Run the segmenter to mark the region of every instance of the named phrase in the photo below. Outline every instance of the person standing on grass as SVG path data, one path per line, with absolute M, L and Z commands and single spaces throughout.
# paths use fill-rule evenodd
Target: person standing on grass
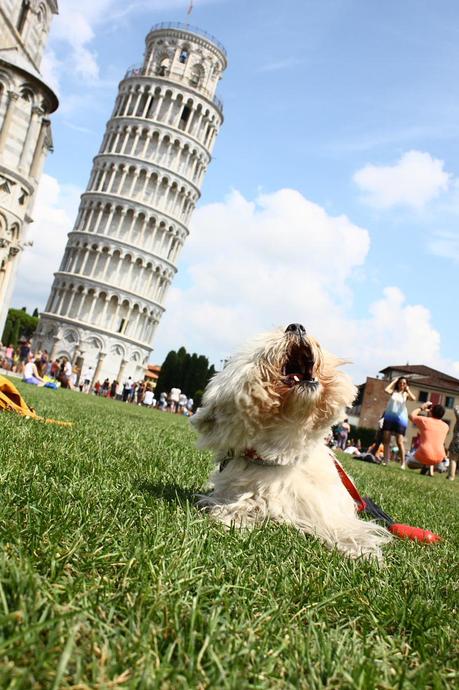
M 180 395 L 181 393 L 181 389 L 174 387 L 172 387 L 170 391 L 168 400 L 169 402 L 169 408 L 170 412 L 175 413 L 177 412 Z
M 410 421 L 418 427 L 420 434 L 420 438 L 419 445 L 415 452 L 408 457 L 408 469 L 423 469 L 429 476 L 433 476 L 434 466 L 440 464 L 445 458 L 445 448 L 444 444 L 449 428 L 447 423 L 441 420 L 445 413 L 445 408 L 441 405 L 433 405 L 430 401 L 413 410 L 409 416 Z M 421 412 L 427 413 L 427 416 L 421 416 Z
M 383 464 L 388 465 L 391 450 L 390 446 L 391 436 L 395 435 L 396 441 L 400 456 L 401 469 L 406 470 L 404 438 L 408 424 L 408 413 L 405 400 L 409 399 L 414 401 L 415 397 L 409 388 L 406 377 L 399 377 L 391 382 L 384 390 L 390 397 L 384 413 L 384 419 L 382 428 L 383 432 L 384 452 L 384 459 Z
M 130 403 L 135 403 L 137 388 L 138 388 L 138 384 L 137 382 L 133 382 L 130 393 L 128 401 Z
M 348 436 L 351 430 L 351 428 L 347 418 L 340 424 L 338 431 L 338 447 L 342 450 L 346 449 L 347 444 Z
M 72 375 L 72 367 L 70 362 L 65 356 L 61 360 L 59 368 L 58 379 L 61 383 L 61 387 L 63 388 L 72 389 L 72 383 L 71 379 Z
M 19 344 L 19 357 L 21 368 L 23 368 L 28 362 L 29 355 L 31 350 L 30 341 L 26 340 L 21 340 Z
M 454 411 L 456 419 L 455 425 L 453 431 L 453 436 L 449 448 L 448 453 L 450 461 L 448 476 L 447 478 L 452 481 L 454 480 L 456 474 L 457 464 L 459 457 L 459 406 L 455 406 Z
M 51 362 L 50 369 L 50 376 L 55 379 L 57 379 L 59 374 L 60 368 L 60 364 L 58 360 L 54 360 Z
M 95 372 L 92 366 L 89 366 L 83 375 L 83 392 L 89 395 L 92 380 Z
M 113 399 L 116 399 L 118 385 L 118 381 L 117 380 L 113 380 L 110 385 L 110 392 L 109 397 Z
M 6 348 L 5 353 L 5 355 L 9 371 L 13 369 L 14 361 L 14 348 L 12 344 L 11 344 Z
M 122 400 L 127 403 L 129 400 L 131 393 L 133 385 L 133 381 L 131 376 L 129 376 L 123 386 Z
M 145 386 L 144 382 L 139 382 L 138 385 L 136 393 L 137 399 L 137 405 L 141 405 L 142 404 L 145 391 Z
M 102 397 L 108 397 L 110 389 L 110 381 L 108 377 L 103 381 L 101 388 L 101 393 Z

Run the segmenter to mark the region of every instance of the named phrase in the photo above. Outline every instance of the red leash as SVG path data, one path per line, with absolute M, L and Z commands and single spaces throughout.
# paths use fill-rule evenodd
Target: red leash
M 399 523 L 395 523 L 394 519 L 386 513 L 368 497 L 362 498 L 356 486 L 344 469 L 340 461 L 331 453 L 336 468 L 343 484 L 357 505 L 358 512 L 364 512 L 385 523 L 388 530 L 397 537 L 404 539 L 409 539 L 425 543 L 433 543 L 441 541 L 441 537 L 431 531 Z
M 389 531 L 396 536 L 400 538 L 413 540 L 425 543 L 433 543 L 441 541 L 441 537 L 428 530 L 423 529 L 404 524 L 396 523 L 394 519 L 386 513 L 368 497 L 362 498 L 355 484 L 346 472 L 342 464 L 330 450 L 330 455 L 334 463 L 339 476 L 346 489 L 356 503 L 358 512 L 365 512 L 377 520 L 383 522 Z M 258 464 L 266 465 L 275 464 L 266 461 L 257 454 L 256 449 L 249 448 L 244 451 L 244 457 L 249 461 Z M 219 466 L 221 472 L 232 457 L 226 457 Z

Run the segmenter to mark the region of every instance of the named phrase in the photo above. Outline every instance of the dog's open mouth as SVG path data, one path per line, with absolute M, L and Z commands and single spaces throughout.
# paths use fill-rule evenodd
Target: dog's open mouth
M 290 348 L 283 369 L 284 382 L 291 387 L 299 385 L 311 387 L 317 386 L 318 382 L 314 375 L 314 358 L 311 349 L 306 344 L 302 345 L 293 344 Z

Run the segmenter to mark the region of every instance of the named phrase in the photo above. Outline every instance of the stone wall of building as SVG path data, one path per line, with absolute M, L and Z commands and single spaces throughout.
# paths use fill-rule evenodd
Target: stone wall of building
M 364 393 L 361 407 L 359 425 L 366 428 L 372 428 L 376 430 L 378 426 L 378 422 L 387 405 L 388 397 L 385 391 L 388 381 L 369 377 L 366 380 Z
M 22 251 L 28 245 L 27 230 L 31 221 L 36 192 L 46 155 L 53 148 L 49 115 L 56 110 L 58 103 L 56 95 L 46 83 L 38 70 L 41 60 L 53 13 L 57 13 L 57 3 L 53 0 L 25 3 L 18 0 L 4 0 L 0 8 L 0 332 L 1 337 L 11 299 L 17 267 Z

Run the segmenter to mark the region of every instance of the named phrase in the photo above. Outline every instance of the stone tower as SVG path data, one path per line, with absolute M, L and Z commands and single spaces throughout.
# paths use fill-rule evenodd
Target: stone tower
M 146 38 L 146 49 L 143 65 L 128 70 L 120 85 L 112 116 L 108 122 L 100 151 L 95 157 L 87 189 L 82 196 L 78 214 L 37 330 L 35 348 L 47 348 L 53 357 L 67 355 L 80 370 L 92 365 L 95 370 L 94 381 L 108 377 L 122 382 L 128 376 L 141 378 L 151 350 L 155 331 L 164 309 L 165 294 L 176 272 L 176 260 L 187 237 L 190 217 L 200 194 L 200 188 L 211 157 L 211 152 L 223 118 L 221 101 L 215 96 L 217 84 L 227 63 L 225 50 L 215 39 L 199 29 L 178 23 L 163 23 L 153 27 Z
M 48 115 L 57 109 L 58 101 L 56 95 L 45 82 L 39 70 L 53 15 L 58 13 L 57 0 L 2 0 L 0 7 L 0 340 L 2 334 L 12 294 L 17 266 L 26 242 L 27 228 L 32 221 L 31 216 L 37 187 L 47 152 L 52 149 L 51 127 Z

